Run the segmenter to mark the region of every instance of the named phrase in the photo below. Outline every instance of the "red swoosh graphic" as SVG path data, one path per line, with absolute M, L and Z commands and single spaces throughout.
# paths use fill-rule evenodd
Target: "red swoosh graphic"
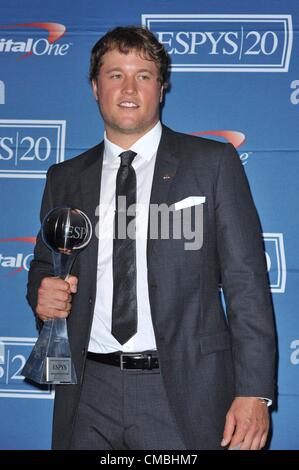
M 27 27 L 33 27 L 47 30 L 49 34 L 48 38 L 47 38 L 50 43 L 53 43 L 59 39 L 64 35 L 66 31 L 66 27 L 64 25 L 57 23 L 52 23 L 46 22 L 48 23 L 38 23 L 18 24 L 14 26 Z
M 52 44 L 62 37 L 63 37 L 66 31 L 66 27 L 63 25 L 59 23 L 45 22 L 47 23 L 39 22 L 34 22 L 32 23 L 20 24 L 5 26 L 0 26 L 0 29 L 12 29 L 18 27 L 30 27 L 42 29 L 46 29 L 48 31 L 48 35 L 47 40 Z M 30 55 L 32 55 L 32 51 L 25 54 L 18 58 L 24 58 Z
M 242 133 L 238 131 L 222 130 L 213 130 L 215 131 L 211 131 L 195 132 L 191 134 L 196 135 L 213 135 L 223 137 L 236 148 L 240 147 L 245 141 L 246 140 L 246 136 Z
M 15 237 L 11 238 L 2 238 L 1 237 L 0 242 L 10 242 L 15 241 L 26 242 L 34 244 L 36 243 L 36 237 Z
M 15 275 L 19 272 L 20 272 L 25 268 L 21 267 L 18 267 L 20 268 L 17 268 L 9 273 L 7 273 L 7 276 L 11 276 Z

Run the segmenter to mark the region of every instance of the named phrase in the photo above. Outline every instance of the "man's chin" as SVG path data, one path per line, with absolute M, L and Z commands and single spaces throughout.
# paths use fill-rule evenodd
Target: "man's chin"
M 110 125 L 111 129 L 113 129 L 113 131 L 126 135 L 140 134 L 141 133 L 146 132 L 147 128 L 147 126 L 139 125 L 138 126 L 134 125 L 126 125 L 128 126 L 120 125 Z

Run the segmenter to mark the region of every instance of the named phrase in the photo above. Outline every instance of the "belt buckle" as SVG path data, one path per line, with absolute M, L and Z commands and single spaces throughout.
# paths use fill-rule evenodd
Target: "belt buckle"
M 144 355 L 143 354 L 125 353 L 121 353 L 120 356 L 120 368 L 121 370 L 125 370 L 126 369 L 124 366 L 126 363 L 124 358 L 127 356 L 128 357 L 134 357 L 135 359 L 139 359 L 143 358 Z M 140 368 L 135 368 L 131 370 L 138 370 L 140 371 L 144 369 Z

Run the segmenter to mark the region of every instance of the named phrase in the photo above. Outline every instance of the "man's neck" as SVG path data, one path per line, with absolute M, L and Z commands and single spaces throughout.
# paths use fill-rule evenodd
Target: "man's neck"
M 105 129 L 106 131 L 106 135 L 109 141 L 116 145 L 117 145 L 125 150 L 131 148 L 134 144 L 136 142 L 142 137 L 150 131 L 157 123 L 156 123 L 149 129 L 147 129 L 140 133 L 128 134 L 116 132 L 112 129 Z

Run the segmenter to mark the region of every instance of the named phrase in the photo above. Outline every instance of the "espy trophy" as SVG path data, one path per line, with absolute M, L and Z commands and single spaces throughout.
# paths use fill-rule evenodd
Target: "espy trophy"
M 22 371 L 24 377 L 40 384 L 77 384 L 77 379 L 76 374 L 71 354 L 67 331 L 67 324 L 65 318 L 55 318 L 44 322 L 42 329 L 34 347 Z M 91 238 L 92 232 L 92 228 L 90 220 L 81 210 L 68 207 L 57 207 L 49 212 L 44 219 L 42 225 L 42 238 L 47 247 L 52 251 L 52 255 L 54 271 L 54 275 L 63 279 L 66 279 L 70 272 L 75 259 L 79 251 L 87 246 Z

